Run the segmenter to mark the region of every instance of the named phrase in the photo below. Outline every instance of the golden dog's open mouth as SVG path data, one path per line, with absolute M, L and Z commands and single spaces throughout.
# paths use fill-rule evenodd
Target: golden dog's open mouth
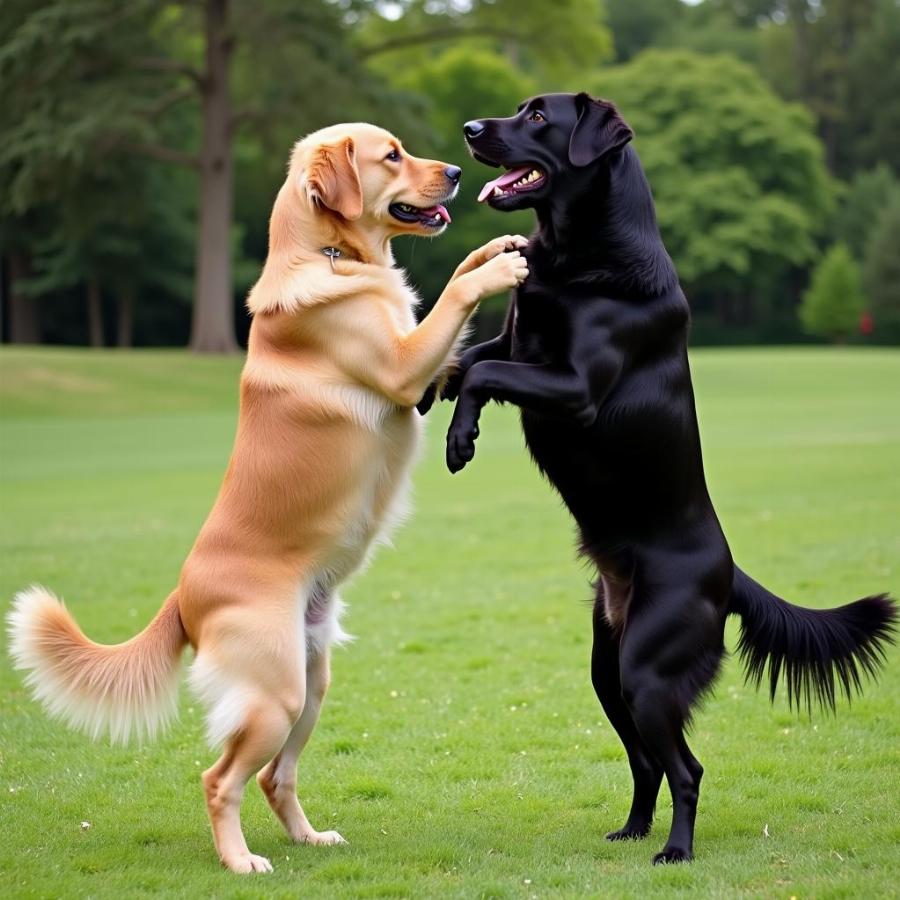
M 452 220 L 445 206 L 441 204 L 426 208 L 417 207 L 410 204 L 396 202 L 389 205 L 389 211 L 392 216 L 402 222 L 437 228 L 449 224 Z

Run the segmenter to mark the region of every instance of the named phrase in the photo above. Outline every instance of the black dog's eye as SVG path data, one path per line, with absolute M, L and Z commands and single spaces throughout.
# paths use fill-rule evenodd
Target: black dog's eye
M 400 161 L 401 157 L 400 153 L 397 149 L 393 149 L 386 155 L 385 160 L 389 161 L 396 162 Z
M 528 121 L 538 123 L 542 123 L 546 121 L 544 115 L 540 111 L 534 110 L 536 111 L 531 112 L 527 119 Z

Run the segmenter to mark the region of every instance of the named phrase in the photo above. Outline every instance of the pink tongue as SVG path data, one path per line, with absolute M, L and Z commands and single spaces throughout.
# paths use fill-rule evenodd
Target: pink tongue
M 486 200 L 496 187 L 502 188 L 517 181 L 520 178 L 530 173 L 532 166 L 524 166 L 519 168 L 512 170 L 485 184 L 478 197 L 478 202 L 482 202 Z
M 450 224 L 452 220 L 446 208 L 442 204 L 428 209 L 423 209 L 422 213 L 430 217 L 440 216 L 446 224 Z

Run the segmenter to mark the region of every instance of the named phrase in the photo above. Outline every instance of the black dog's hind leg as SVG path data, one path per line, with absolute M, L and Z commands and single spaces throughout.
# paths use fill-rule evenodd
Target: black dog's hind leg
M 623 698 L 620 677 L 619 638 L 607 621 L 602 593 L 595 602 L 593 617 L 594 636 L 591 665 L 592 684 L 603 709 L 625 747 L 634 783 L 632 804 L 627 820 L 621 828 L 606 835 L 608 840 L 640 839 L 649 834 L 662 777 L 663 769 L 650 752 L 639 735 L 628 707 Z
M 684 730 L 691 703 L 716 675 L 723 651 L 722 634 L 724 619 L 712 604 L 698 596 L 676 596 L 671 594 L 641 599 L 636 591 L 621 644 L 621 678 L 624 697 L 638 731 L 646 746 L 662 766 L 672 795 L 673 811 L 671 830 L 664 848 L 654 858 L 654 864 L 692 860 L 694 827 L 703 768 L 691 752 L 685 739 Z

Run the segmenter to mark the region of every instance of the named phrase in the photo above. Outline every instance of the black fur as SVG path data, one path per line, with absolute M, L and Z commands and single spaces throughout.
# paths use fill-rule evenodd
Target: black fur
M 887 596 L 871 597 L 835 610 L 817 611 L 795 607 L 769 593 L 736 568 L 706 488 L 687 352 L 689 308 L 658 230 L 652 198 L 627 126 L 612 105 L 585 95 L 555 94 L 530 99 L 509 119 L 485 119 L 469 144 L 475 157 L 492 165 L 537 165 L 546 175 L 535 190 L 490 199 L 495 209 L 535 208 L 539 225 L 526 251 L 531 275 L 515 293 L 502 335 L 466 351 L 443 396 L 458 399 L 447 438 L 447 463 L 455 473 L 473 459 L 480 410 L 489 400 L 520 405 L 523 429 L 532 457 L 563 498 L 578 524 L 583 550 L 601 573 L 594 608 L 593 684 L 601 704 L 625 745 L 634 781 L 633 803 L 626 824 L 608 838 L 641 838 L 649 832 L 661 777 L 665 775 L 674 800 L 671 833 L 656 862 L 690 860 L 702 767 L 689 750 L 684 733 L 694 703 L 714 682 L 724 653 L 723 632 L 728 613 L 742 616 L 741 650 L 751 682 L 759 683 L 768 664 L 771 693 L 783 672 L 791 703 L 834 707 L 836 683 L 847 696 L 879 665 L 897 613 Z
M 847 700 L 861 690 L 862 674 L 873 678 L 884 659 L 884 644 L 891 641 L 897 611 L 886 594 L 867 597 L 838 608 L 826 610 L 811 610 L 793 605 L 776 596 L 735 566 L 730 610 L 741 615 L 740 653 L 747 670 L 747 679 L 757 688 L 761 683 L 768 666 L 769 696 L 773 701 L 781 673 L 787 685 L 789 704 L 811 711 L 814 701 L 823 709 L 835 710 L 836 683 Z

